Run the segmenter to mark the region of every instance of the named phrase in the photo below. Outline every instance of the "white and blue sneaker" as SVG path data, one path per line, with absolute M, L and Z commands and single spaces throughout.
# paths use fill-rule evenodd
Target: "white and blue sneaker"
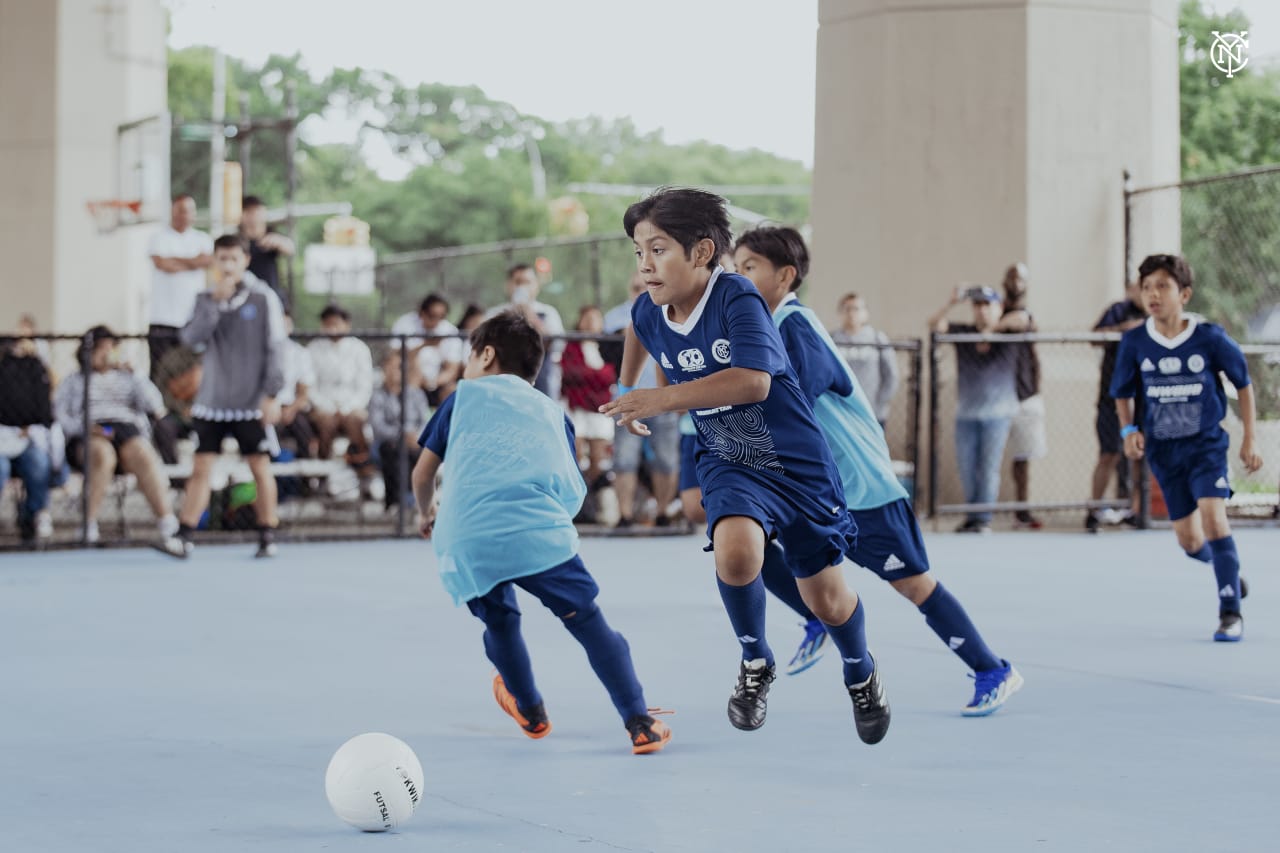
M 793 658 L 788 663 L 786 669 L 786 675 L 795 675 L 804 671 L 816 664 L 823 656 L 828 635 L 824 624 L 820 620 L 814 619 L 808 621 L 805 625 L 805 635 Z
M 990 715 L 1000 708 L 1009 698 L 1023 686 L 1024 680 L 1015 668 L 1007 661 L 1001 660 L 1002 667 L 975 673 L 975 693 L 971 702 L 962 709 L 962 715 L 973 717 Z
M 1243 621 L 1241 615 L 1237 613 L 1227 612 L 1220 615 L 1220 624 L 1213 636 L 1215 642 L 1239 642 L 1243 637 Z

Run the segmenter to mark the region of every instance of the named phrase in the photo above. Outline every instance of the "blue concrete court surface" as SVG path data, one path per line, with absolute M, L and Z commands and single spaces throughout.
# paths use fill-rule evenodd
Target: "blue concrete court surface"
M 1026 678 L 1026 688 L 993 718 L 965 719 L 957 713 L 972 693 L 963 665 L 934 637 L 913 607 L 869 573 L 851 566 L 847 572 L 866 599 L 872 648 L 880 662 L 894 717 L 886 742 L 871 748 L 858 742 L 835 656 L 774 685 L 766 727 L 752 734 L 733 730 L 724 707 L 736 675 L 737 646 L 721 608 L 701 537 L 583 541 L 583 556 L 602 584 L 602 608 L 631 644 L 650 703 L 672 709 L 673 742 L 658 755 L 632 757 L 625 732 L 575 642 L 536 602 L 526 609 L 526 629 L 555 731 L 540 742 L 526 739 L 494 703 L 477 620 L 451 605 L 439 586 L 429 545 L 413 541 L 282 546 L 278 560 L 253 561 L 251 545 L 203 547 L 185 564 L 150 551 L 107 550 L 0 556 L 0 645 L 4 650 L 0 735 L 0 852 L 122 851 L 722 851 L 1276 851 L 1276 805 L 1280 784 L 1280 539 L 1272 530 L 1237 533 L 1251 588 L 1243 644 L 1215 644 L 1216 606 L 1212 571 L 1181 556 L 1171 533 L 930 535 L 936 574 L 961 598 L 995 650 L 1013 660 Z M 331 753 L 350 736 L 365 731 L 390 731 L 413 746 L 425 770 L 425 798 L 413 820 L 393 835 L 364 835 L 337 821 L 325 801 L 322 776 Z M 801 635 L 791 615 L 771 601 L 770 640 L 784 662 Z

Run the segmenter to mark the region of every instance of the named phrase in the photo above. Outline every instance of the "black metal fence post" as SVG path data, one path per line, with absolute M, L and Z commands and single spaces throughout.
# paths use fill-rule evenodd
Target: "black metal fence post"
M 406 534 L 406 505 L 405 494 L 408 483 L 408 448 L 405 440 L 410 368 L 408 360 L 408 338 L 402 334 L 399 338 L 399 348 L 401 363 L 401 380 L 399 392 L 399 439 L 397 443 L 397 463 L 399 475 L 397 487 L 398 493 L 395 497 L 397 504 L 397 536 L 403 538 Z
M 929 518 L 936 519 L 937 515 L 938 471 L 938 365 L 939 357 L 936 339 L 937 332 L 931 331 L 929 339 L 929 361 L 930 365 L 929 388 L 929 406 L 930 416 L 929 439 L 929 478 L 928 511 Z
M 94 345 L 92 336 L 86 332 L 81 341 L 79 362 L 83 380 L 82 397 L 82 441 L 84 457 L 83 462 L 83 485 L 80 503 L 81 512 L 80 527 L 80 542 L 87 546 L 89 542 L 89 499 L 93 467 L 91 460 L 90 384 L 92 374 L 91 359 Z

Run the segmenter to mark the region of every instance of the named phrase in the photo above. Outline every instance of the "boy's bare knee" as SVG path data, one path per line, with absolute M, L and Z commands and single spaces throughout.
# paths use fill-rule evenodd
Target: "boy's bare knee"
M 933 592 L 937 585 L 936 581 L 928 574 L 921 574 L 898 579 L 890 582 L 894 589 L 918 607 L 926 601 Z

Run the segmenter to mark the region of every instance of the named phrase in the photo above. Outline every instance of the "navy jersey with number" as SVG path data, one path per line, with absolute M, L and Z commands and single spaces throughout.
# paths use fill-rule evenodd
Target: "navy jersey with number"
M 698 434 L 697 464 L 698 478 L 705 492 L 713 490 L 726 467 L 750 474 L 752 479 L 798 503 L 820 503 L 825 515 L 844 510 L 843 488 L 829 448 L 788 359 L 784 344 L 762 297 L 748 278 L 716 269 L 698 306 L 684 323 L 674 324 L 646 293 L 637 298 L 632 310 L 634 332 L 673 385 L 693 381 L 733 366 L 766 372 L 773 378 L 766 400 L 756 403 L 690 411 Z
M 1142 429 L 1148 443 L 1193 438 L 1217 439 L 1223 432 L 1220 424 L 1227 412 L 1225 391 L 1217 378 L 1220 371 L 1239 389 L 1251 384 L 1247 365 L 1240 347 L 1220 327 L 1189 314 L 1187 327 L 1175 338 L 1167 338 L 1156 331 L 1154 318 L 1124 334 L 1120 342 L 1109 395 L 1118 399 L 1141 397 L 1144 405 Z

